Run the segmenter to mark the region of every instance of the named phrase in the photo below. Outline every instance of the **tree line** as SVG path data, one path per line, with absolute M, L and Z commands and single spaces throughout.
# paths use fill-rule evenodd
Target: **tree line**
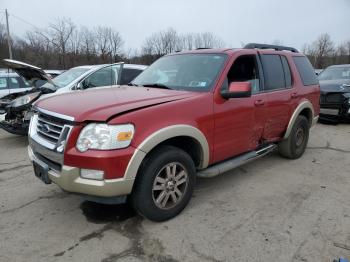
M 123 61 L 128 63 L 149 64 L 166 54 L 182 50 L 190 50 L 198 48 L 212 48 L 225 47 L 225 43 L 221 38 L 210 32 L 196 33 L 179 33 L 175 29 L 171 28 L 153 33 L 144 40 L 140 49 L 126 49 L 121 34 L 116 30 L 110 27 L 103 26 L 99 26 L 92 28 L 82 27 L 78 27 L 69 19 L 58 19 L 43 29 L 36 28 L 27 32 L 23 37 L 12 36 L 11 42 L 14 59 L 22 61 L 47 69 L 67 69 L 79 65 L 109 63 Z M 334 64 L 350 63 L 350 40 L 337 45 L 333 42 L 328 34 L 321 34 L 313 43 L 303 45 L 302 52 L 306 54 L 315 68 L 323 68 L 329 65 Z M 5 25 L 0 24 L 0 58 L 8 58 L 7 34 L 6 34 Z

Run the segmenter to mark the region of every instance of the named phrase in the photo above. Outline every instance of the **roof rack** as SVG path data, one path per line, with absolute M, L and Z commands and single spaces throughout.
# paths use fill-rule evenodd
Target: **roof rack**
M 286 51 L 284 50 L 290 51 L 296 53 L 300 52 L 296 49 L 292 47 L 283 46 L 275 45 L 264 44 L 254 43 L 250 43 L 244 46 L 245 49 L 256 49 L 254 48 L 261 49 L 273 49 L 277 51 Z

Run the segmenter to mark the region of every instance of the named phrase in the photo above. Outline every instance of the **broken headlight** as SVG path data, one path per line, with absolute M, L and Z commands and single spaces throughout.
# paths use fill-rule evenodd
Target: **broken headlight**
M 34 93 L 28 94 L 17 98 L 11 103 L 11 107 L 18 107 L 23 106 L 30 103 L 36 99 L 40 96 L 40 92 L 36 92 Z

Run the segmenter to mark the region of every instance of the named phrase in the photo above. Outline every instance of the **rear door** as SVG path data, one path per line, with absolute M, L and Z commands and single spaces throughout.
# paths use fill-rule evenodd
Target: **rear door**
M 268 112 L 265 126 L 264 137 L 265 140 L 272 141 L 278 140 L 284 133 L 289 122 L 292 113 L 297 103 L 297 94 L 295 93 L 295 89 L 293 85 L 293 81 L 290 68 L 290 63 L 287 57 L 282 54 L 270 53 L 262 52 L 264 53 L 260 53 L 260 58 L 262 63 L 264 75 L 264 93 L 266 94 L 267 104 L 267 110 Z

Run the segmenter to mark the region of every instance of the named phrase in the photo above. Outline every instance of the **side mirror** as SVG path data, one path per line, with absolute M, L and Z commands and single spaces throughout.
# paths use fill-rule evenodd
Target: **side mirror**
M 222 97 L 226 99 L 235 98 L 239 98 L 250 97 L 251 95 L 251 83 L 249 82 L 231 82 L 229 86 L 228 90 L 224 90 L 222 91 L 221 92 Z

